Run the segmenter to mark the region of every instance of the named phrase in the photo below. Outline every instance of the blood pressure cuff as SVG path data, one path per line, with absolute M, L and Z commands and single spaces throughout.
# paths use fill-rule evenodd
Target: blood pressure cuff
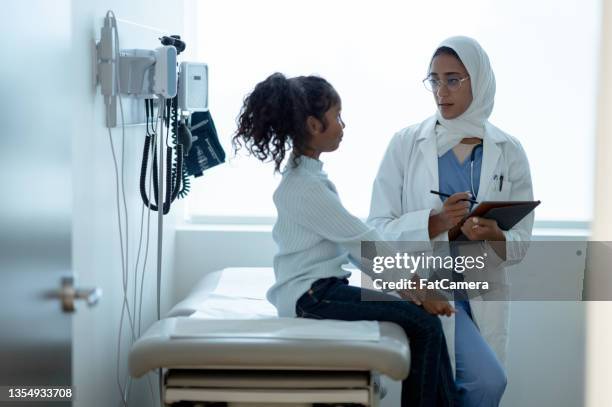
M 193 137 L 193 143 L 185 160 L 188 175 L 196 177 L 203 175 L 203 171 L 225 162 L 225 153 L 219 141 L 215 127 L 210 112 L 194 112 L 191 117 L 190 130 Z

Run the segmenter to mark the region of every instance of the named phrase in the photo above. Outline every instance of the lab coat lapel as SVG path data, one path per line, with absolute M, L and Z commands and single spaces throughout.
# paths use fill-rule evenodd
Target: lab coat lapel
M 420 142 L 419 147 L 422 155 L 422 159 L 425 163 L 431 177 L 435 182 L 431 184 L 433 189 L 437 189 L 438 183 L 438 175 L 437 148 L 435 134 L 435 118 L 432 118 L 424 123 L 423 127 L 420 132 L 419 139 Z
M 491 137 L 487 131 L 483 140 L 483 156 L 479 189 L 477 197 L 478 201 L 486 200 L 491 190 L 492 184 L 494 181 L 494 177 L 499 176 L 496 172 L 497 165 L 501 155 L 501 150 L 497 144 L 494 137 Z
M 442 207 L 442 202 L 438 196 L 430 193 L 431 190 L 439 190 L 439 184 L 438 161 L 435 127 L 437 121 L 435 115 L 424 122 L 419 130 L 419 134 L 418 138 L 420 155 L 415 162 L 415 166 L 423 168 L 421 163 L 425 163 L 426 173 L 419 179 L 418 186 L 413 187 L 413 192 L 416 196 L 420 197 L 423 207 L 428 207 L 439 213 Z

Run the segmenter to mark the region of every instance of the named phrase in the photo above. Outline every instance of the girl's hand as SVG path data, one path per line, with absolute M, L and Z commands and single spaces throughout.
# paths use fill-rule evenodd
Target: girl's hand
M 438 299 L 432 300 L 426 299 L 428 300 L 424 300 L 422 304 L 425 310 L 430 313 L 436 315 L 443 315 L 448 317 L 452 316 L 455 312 L 455 310 L 446 299 Z
M 399 293 L 401 298 L 408 301 L 412 302 L 417 305 L 421 306 L 422 304 L 422 298 L 420 290 L 412 289 L 405 289 L 407 290 L 402 290 L 397 293 Z
M 447 299 L 440 293 L 435 290 L 425 290 L 421 293 L 425 296 L 422 299 L 422 305 L 425 310 L 430 313 L 436 315 L 444 315 L 448 317 L 455 313 L 455 309 L 451 306 Z
M 505 236 L 495 220 L 476 217 L 472 217 L 467 219 L 461 228 L 462 233 L 470 240 L 474 241 L 477 240 L 500 241 L 505 241 Z
M 400 290 L 398 292 L 401 298 L 405 300 L 413 302 L 417 305 L 421 306 L 423 301 L 426 297 L 425 296 L 425 291 L 419 288 L 410 289 Z M 419 280 L 420 278 L 418 274 L 415 274 L 411 280 L 415 282 L 416 287 L 419 287 Z
M 455 313 L 455 309 L 448 302 L 445 297 L 435 291 L 430 290 L 412 289 L 408 289 L 406 290 L 401 290 L 399 293 L 402 298 L 406 300 L 411 301 L 417 305 L 422 306 L 428 312 L 435 315 L 441 315 L 450 316 Z

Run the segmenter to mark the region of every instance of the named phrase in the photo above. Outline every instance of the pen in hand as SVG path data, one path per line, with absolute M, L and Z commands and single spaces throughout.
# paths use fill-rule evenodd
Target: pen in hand
M 433 190 L 431 190 L 430 193 L 438 195 L 447 198 L 451 196 L 452 195 L 448 194 Z M 478 204 L 478 202 L 474 199 L 467 199 L 464 201 L 468 201 L 474 204 Z

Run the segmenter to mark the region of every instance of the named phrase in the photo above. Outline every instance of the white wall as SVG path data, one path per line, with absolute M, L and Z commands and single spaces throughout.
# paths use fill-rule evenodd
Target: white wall
M 173 302 L 177 303 L 183 299 L 194 285 L 207 273 L 227 267 L 272 267 L 272 257 L 276 251 L 276 247 L 271 235 L 271 226 L 246 226 L 242 225 L 214 226 L 208 228 L 204 226 L 194 226 L 182 225 L 176 236 L 176 252 L 174 268 L 175 276 L 173 298 Z
M 106 0 L 84 1 L 74 0 L 61 3 L 52 1 L 54 12 L 47 15 L 51 22 L 57 12 L 69 17 L 71 45 L 68 49 L 58 50 L 58 57 L 65 59 L 65 70 L 57 75 L 68 75 L 73 79 L 70 88 L 62 95 L 45 95 L 45 83 L 40 83 L 40 94 L 52 99 L 74 112 L 69 123 L 49 123 L 63 126 L 73 134 L 73 179 L 74 187 L 73 268 L 81 286 L 99 286 L 105 294 L 97 307 L 77 312 L 74 318 L 73 353 L 73 381 L 76 397 L 75 406 L 119 406 L 119 393 L 117 383 L 116 351 L 122 300 L 122 282 L 116 206 L 114 169 L 107 130 L 104 126 L 104 110 L 102 98 L 92 85 L 92 41 L 98 37 L 103 17 L 108 9 L 112 9 L 119 19 L 160 28 L 189 37 L 185 30 L 184 1 Z M 129 221 L 129 262 L 133 271 L 136 258 L 142 204 L 138 191 L 138 181 L 144 136 L 144 126 L 127 128 L 125 143 L 125 174 Z M 153 321 L 156 309 L 155 301 L 157 222 L 155 213 L 152 218 L 143 315 L 144 329 Z M 162 288 L 162 312 L 169 307 L 171 293 L 174 220 L 172 215 L 165 218 L 163 283 Z M 148 383 L 143 379 L 133 385 L 131 405 L 152 405 Z M 120 379 L 123 383 L 127 373 L 128 330 L 125 322 L 123 332 L 122 353 L 119 368 Z M 116 149 L 120 150 L 120 128 L 112 130 Z M 33 77 L 40 66 L 31 66 L 31 73 Z M 133 275 L 131 270 L 129 293 L 132 293 Z M 52 49 L 56 45 L 50 41 L 47 46 Z M 155 377 L 150 380 L 156 390 Z M 35 30 L 34 24 L 27 29 Z
M 510 336 L 507 365 L 508 385 L 502 404 L 506 407 L 519 406 L 543 406 L 574 407 L 582 404 L 584 389 L 583 381 L 585 342 L 584 326 L 585 304 L 580 302 L 512 301 L 511 305 Z M 174 302 L 178 302 L 186 296 L 192 286 L 209 272 L 225 267 L 244 266 L 271 267 L 276 247 L 271 237 L 270 226 L 212 225 L 182 225 L 177 229 L 175 265 Z M 383 384 L 390 390 L 381 407 L 395 407 L 399 405 L 400 395 L 400 383 L 384 379 Z M 550 241 L 563 240 L 576 242 L 577 248 L 584 250 L 584 236 L 572 237 L 550 234 L 533 239 Z M 571 270 L 547 270 L 551 273 L 582 275 L 585 265 L 579 261 L 571 260 Z M 546 264 L 540 261 L 534 264 Z

